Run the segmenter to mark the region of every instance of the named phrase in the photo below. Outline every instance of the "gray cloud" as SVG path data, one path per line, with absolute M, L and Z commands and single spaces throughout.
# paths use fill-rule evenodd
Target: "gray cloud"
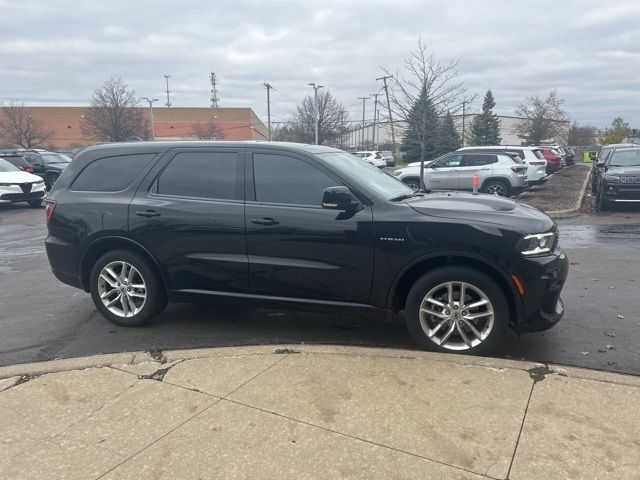
M 474 108 L 478 108 L 485 89 L 493 89 L 499 113 L 510 114 L 528 96 L 556 89 L 565 98 L 567 111 L 579 122 L 605 126 L 618 114 L 640 128 L 640 49 L 640 4 L 635 0 L 620 0 L 611 5 L 593 0 L 550 1 L 546 0 L 509 2 L 504 0 L 467 1 L 367 0 L 308 2 L 238 0 L 233 2 L 188 0 L 166 4 L 155 1 L 119 1 L 100 2 L 0 0 L 3 22 L 0 28 L 0 100 L 17 100 L 33 105 L 86 105 L 93 89 L 111 77 L 122 77 L 139 95 L 163 98 L 164 72 L 171 75 L 172 102 L 177 106 L 208 106 L 208 73 L 212 70 L 218 74 L 221 106 L 250 106 L 264 118 L 267 103 L 261 83 L 268 80 L 275 88 L 272 110 L 275 121 L 286 117 L 301 98 L 311 92 L 308 81 L 324 84 L 351 110 L 353 118 L 361 118 L 361 105 L 356 98 L 379 90 L 375 78 L 381 75 L 381 65 L 394 71 L 421 36 L 436 55 L 444 59 L 460 59 L 459 69 L 468 89 L 480 97 Z

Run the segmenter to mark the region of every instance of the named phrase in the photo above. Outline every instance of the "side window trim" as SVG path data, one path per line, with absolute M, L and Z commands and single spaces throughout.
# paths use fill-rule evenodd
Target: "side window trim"
M 179 147 L 167 151 L 162 157 L 159 169 L 152 174 L 145 188 L 149 196 L 164 198 L 170 198 L 217 202 L 245 203 L 245 153 L 246 149 L 242 148 L 236 149 L 226 147 L 222 148 L 189 148 Z M 160 177 L 176 156 L 182 153 L 237 153 L 235 199 L 191 196 L 164 194 L 158 193 L 158 182 Z

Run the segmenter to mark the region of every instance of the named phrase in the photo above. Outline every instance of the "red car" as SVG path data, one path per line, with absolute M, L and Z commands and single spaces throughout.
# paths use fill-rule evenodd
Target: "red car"
M 547 148 L 540 148 L 540 151 L 544 157 L 547 162 L 547 173 L 551 173 L 556 171 L 561 168 L 561 157 L 555 154 L 551 149 Z

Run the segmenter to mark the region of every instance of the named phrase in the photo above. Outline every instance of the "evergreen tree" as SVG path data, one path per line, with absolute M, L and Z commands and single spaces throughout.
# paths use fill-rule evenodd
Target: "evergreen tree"
M 475 146 L 500 145 L 501 141 L 500 133 L 501 123 L 498 117 L 492 110 L 496 104 L 491 90 L 488 90 L 485 95 L 481 114 L 477 115 L 472 123 L 470 133 L 468 139 L 470 145 Z
M 412 107 L 407 119 L 407 127 L 400 150 L 404 153 L 404 159 L 407 163 L 430 159 L 433 158 L 435 140 L 437 135 L 438 127 L 438 119 L 435 107 L 426 90 L 423 90 Z
M 455 151 L 461 147 L 461 138 L 457 131 L 453 117 L 449 111 L 444 118 L 440 120 L 433 153 L 433 159 L 450 152 Z

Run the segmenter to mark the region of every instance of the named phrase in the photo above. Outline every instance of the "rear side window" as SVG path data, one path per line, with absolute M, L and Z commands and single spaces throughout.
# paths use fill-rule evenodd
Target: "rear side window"
M 460 166 L 463 167 L 468 167 L 488 165 L 488 164 L 497 163 L 497 157 L 494 155 L 467 154 L 466 154 L 464 154 Z
M 214 199 L 231 200 L 238 198 L 236 194 L 238 177 L 238 154 L 234 152 L 208 152 L 183 152 L 177 154 L 159 176 L 157 184 L 157 194 L 187 197 L 193 197 Z
M 130 186 L 135 179 L 142 171 L 147 164 L 155 157 L 155 153 L 141 154 L 115 156 L 102 158 L 94 161 L 84 168 L 76 178 L 71 187 L 71 190 L 78 191 L 114 192 L 123 190 Z
M 539 159 L 545 159 L 545 158 L 541 151 L 536 149 L 537 150 L 532 150 L 533 154 Z

